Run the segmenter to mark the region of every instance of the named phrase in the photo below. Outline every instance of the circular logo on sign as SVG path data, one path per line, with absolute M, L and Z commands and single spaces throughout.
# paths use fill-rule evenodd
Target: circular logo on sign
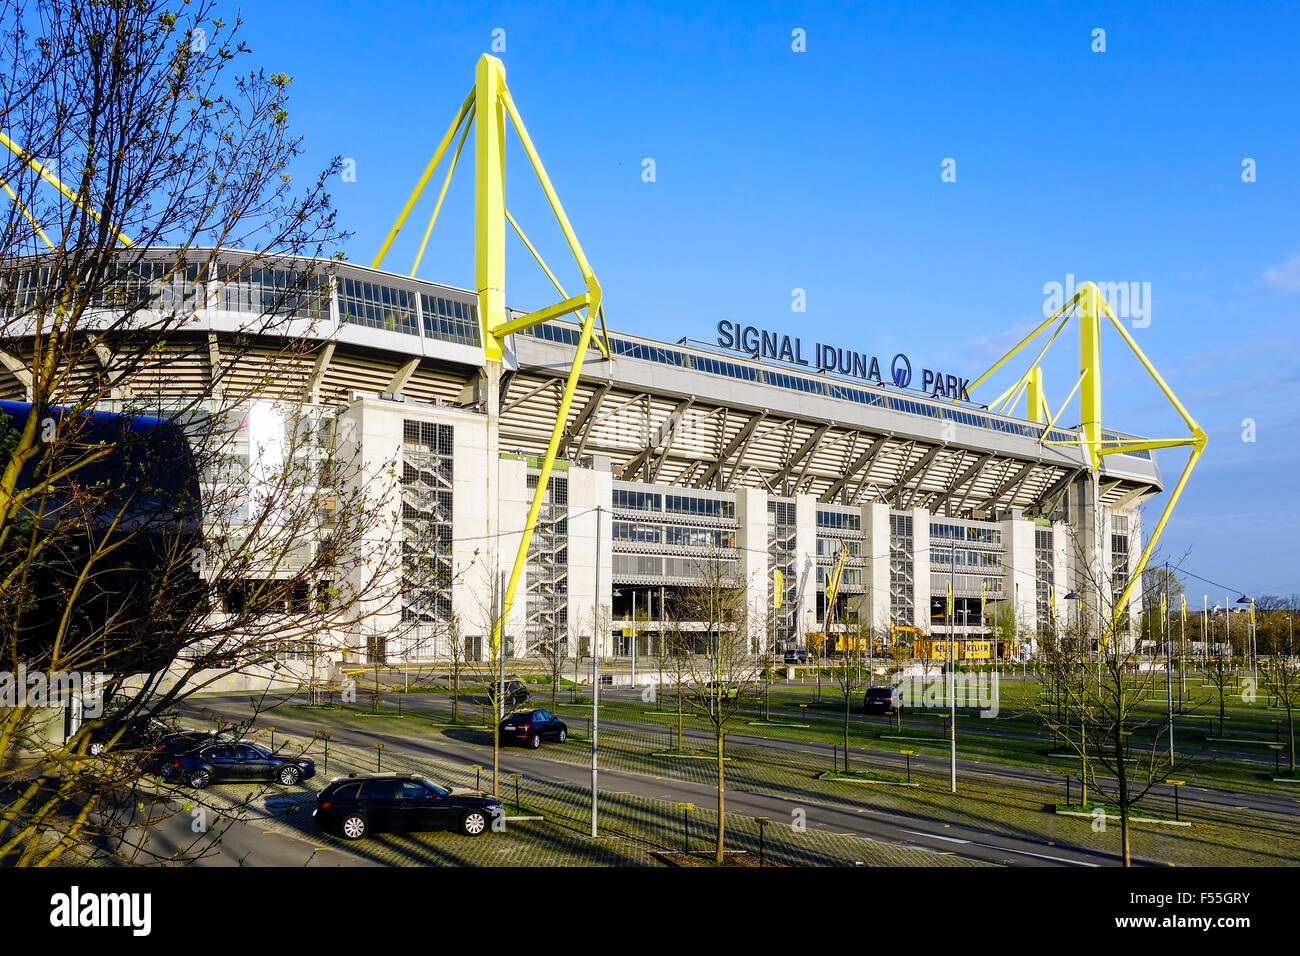
M 904 354 L 900 353 L 893 358 L 891 369 L 891 373 L 894 384 L 901 388 L 905 388 L 909 385 L 912 375 L 912 368 L 909 360 Z

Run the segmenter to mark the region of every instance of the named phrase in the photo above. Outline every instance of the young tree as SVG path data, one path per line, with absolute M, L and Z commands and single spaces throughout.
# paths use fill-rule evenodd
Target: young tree
M 1219 725 L 1218 736 L 1223 737 L 1227 694 L 1228 687 L 1235 681 L 1237 670 L 1237 663 L 1232 657 L 1219 653 L 1208 657 L 1204 662 L 1202 673 L 1206 680 L 1214 687 L 1218 703 Z
M 1289 772 L 1293 777 L 1296 773 L 1294 712 L 1300 704 L 1300 662 L 1293 654 L 1293 648 L 1289 639 L 1279 634 L 1278 652 L 1259 669 L 1259 677 L 1265 691 L 1276 698 L 1285 711 L 1288 736 Z
M 715 864 L 722 865 L 725 845 L 725 736 L 730 725 L 742 712 L 754 678 L 754 659 L 751 655 L 750 617 L 744 598 L 744 588 L 731 567 L 718 560 L 702 559 L 696 563 L 696 582 L 679 596 L 676 616 L 681 620 L 704 625 L 704 653 L 687 658 L 684 663 L 694 689 L 687 699 L 693 710 L 708 721 L 713 732 L 717 780 L 717 820 L 715 838 Z
M 553 711 L 557 704 L 558 689 L 563 676 L 564 665 L 568 656 L 567 642 L 564 636 L 555 633 L 539 647 L 551 687 L 551 704 Z
M 861 689 L 870 683 L 870 675 L 867 669 L 873 633 L 869 619 L 855 614 L 849 622 L 848 630 L 843 639 L 845 646 L 837 669 L 833 666 L 832 671 L 838 681 L 843 700 L 843 724 L 842 729 L 845 773 L 850 770 L 850 718 L 852 702 Z

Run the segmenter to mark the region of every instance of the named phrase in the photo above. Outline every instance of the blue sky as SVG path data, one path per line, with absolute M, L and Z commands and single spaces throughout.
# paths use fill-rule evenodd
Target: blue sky
M 1300 510 L 1294 494 L 1300 462 L 1300 331 L 1300 106 L 1294 40 L 1300 33 L 1300 10 L 1293 4 L 944 5 L 652 4 L 450 5 L 287 1 L 242 10 L 256 63 L 292 75 L 291 121 L 319 165 L 335 153 L 355 161 L 356 180 L 333 187 L 352 259 L 368 262 L 473 80 L 474 63 L 500 28 L 511 91 L 604 289 L 611 327 L 658 336 L 711 339 L 718 319 L 729 318 L 887 356 L 906 351 L 919 364 L 973 377 L 1043 315 L 1044 283 L 1078 281 L 1150 283 L 1149 324 L 1129 330 L 1211 438 L 1163 540 L 1162 553 L 1220 587 L 1189 581 L 1189 592 L 1300 593 Z M 1179 420 L 1112 333 L 1104 350 L 1106 425 L 1154 437 L 1183 434 Z M 419 272 L 426 278 L 472 287 L 472 165 L 458 173 Z M 562 241 L 514 141 L 507 204 L 554 268 L 566 264 Z M 546 282 L 518 243 L 510 249 L 509 302 L 532 309 L 552 300 Z M 1049 399 L 1060 404 L 1077 375 L 1074 340 L 1061 340 L 1046 368 Z M 408 272 L 437 184 L 405 228 L 384 266 Z M 1159 457 L 1169 487 L 1187 456 L 1176 450 Z M 941 182 L 941 162 L 955 159 L 956 182 Z M 795 288 L 806 290 L 806 313 L 791 312 Z M 791 50 L 794 29 L 805 31 L 806 53 Z M 1246 158 L 1255 162 L 1256 182 L 1241 180 Z M 645 158 L 655 162 L 655 182 L 641 179 Z M 1105 30 L 1105 52 L 1092 51 L 1096 28 Z M 1245 419 L 1253 420 L 1255 441 L 1242 441 Z M 1164 497 L 1146 508 L 1152 524 Z

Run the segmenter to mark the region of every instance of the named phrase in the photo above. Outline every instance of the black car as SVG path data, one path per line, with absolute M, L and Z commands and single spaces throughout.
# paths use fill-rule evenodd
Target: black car
M 540 709 L 529 711 L 521 711 L 509 715 L 499 723 L 499 738 L 502 744 L 516 743 L 538 749 L 542 740 L 553 740 L 563 743 L 567 738 L 567 725 L 552 713 L 546 710 Z
M 358 839 L 372 832 L 388 832 L 453 829 L 467 836 L 480 836 L 504 813 L 501 801 L 474 791 L 440 786 L 415 774 L 377 773 L 335 778 L 320 793 L 313 817 L 318 826 L 350 840 Z
M 286 786 L 292 786 L 315 775 L 315 762 L 307 758 L 277 755 L 248 743 L 219 743 L 204 747 L 194 752 L 180 755 L 173 761 L 170 777 L 187 783 L 194 788 L 201 789 L 215 782 L 274 781 Z
M 510 707 L 518 706 L 527 702 L 531 695 L 527 687 L 521 680 L 511 679 L 500 683 L 493 681 L 488 684 L 486 688 L 490 700 L 500 695 L 501 702 Z
M 147 747 L 173 729 L 168 723 L 155 717 L 142 716 L 133 720 L 117 719 L 109 720 L 99 727 L 92 729 L 89 733 L 89 742 L 86 749 L 89 754 L 99 756 L 109 749 L 116 751 L 138 750 Z
M 153 752 L 145 756 L 141 761 L 141 769 L 148 773 L 156 772 L 165 778 L 171 778 L 175 769 L 174 762 L 177 756 L 192 753 L 212 743 L 238 743 L 238 733 L 234 730 L 196 730 L 188 729 L 168 734 L 155 742 Z
M 791 649 L 784 652 L 784 663 L 789 664 L 804 664 L 808 663 L 809 657 L 808 652 L 803 649 Z
M 864 696 L 864 711 L 868 713 L 874 712 L 892 714 L 902 709 L 903 704 L 901 689 L 893 687 L 874 687 L 867 690 Z

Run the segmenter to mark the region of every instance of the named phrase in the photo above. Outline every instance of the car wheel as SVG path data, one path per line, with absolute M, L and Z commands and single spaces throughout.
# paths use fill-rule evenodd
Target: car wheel
M 285 786 L 292 786 L 297 784 L 301 777 L 301 771 L 297 766 L 287 765 L 280 769 L 278 775 L 278 779 L 281 784 Z
M 479 836 L 487 829 L 487 818 L 483 811 L 477 810 L 470 810 L 461 818 L 460 828 L 462 833 L 468 836 Z
M 529 739 L 529 747 L 533 749 L 539 748 L 541 743 L 540 735 L 534 734 Z
M 92 756 L 99 756 L 105 751 L 105 743 L 96 741 L 90 744 L 88 751 Z
M 190 774 L 189 781 L 191 786 L 196 789 L 202 789 L 208 787 L 212 780 L 211 772 L 205 769 L 199 769 Z
M 352 840 L 361 839 L 368 831 L 368 821 L 363 815 L 355 813 L 345 817 L 341 823 L 339 829 L 340 835 L 346 839 Z
M 567 730 L 561 729 L 558 735 L 558 741 L 562 743 L 567 740 Z

